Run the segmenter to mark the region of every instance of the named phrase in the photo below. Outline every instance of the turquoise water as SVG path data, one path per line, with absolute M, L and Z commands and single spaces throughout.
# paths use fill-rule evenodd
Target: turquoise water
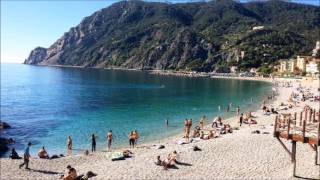
M 195 124 L 205 114 L 210 122 L 214 116 L 220 114 L 226 117 L 234 115 L 236 106 L 239 105 L 242 111 L 255 108 L 258 103 L 251 103 L 251 96 L 255 102 L 260 102 L 271 90 L 271 84 L 263 82 L 253 81 L 215 79 L 205 78 L 194 78 L 151 75 L 145 72 L 113 70 L 48 67 L 42 67 L 18 64 L 1 64 L 1 120 L 8 122 L 14 127 L 1 135 L 12 137 L 18 142 L 14 145 L 19 151 L 23 150 L 25 144 L 29 141 L 33 142 L 32 152 L 35 153 L 43 144 L 50 153 L 66 153 L 66 139 L 69 134 L 73 137 L 74 149 L 90 149 L 90 134 L 94 133 L 98 135 L 97 147 L 99 151 L 106 148 L 105 134 L 111 128 L 115 137 L 114 142 L 115 147 L 127 146 L 127 134 L 132 130 L 137 129 L 141 136 L 139 143 L 159 139 L 182 132 L 184 118 L 192 118 Z M 231 101 L 233 105 L 232 112 L 226 114 L 222 112 Z M 169 119 L 169 125 L 168 129 L 164 124 L 165 117 Z M 220 104 L 221 112 L 217 111 Z

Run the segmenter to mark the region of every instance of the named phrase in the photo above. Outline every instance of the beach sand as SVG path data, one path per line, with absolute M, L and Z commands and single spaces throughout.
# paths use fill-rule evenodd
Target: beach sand
M 0 159 L 1 165 L 0 175 L 1 179 L 58 179 L 61 175 L 66 173 L 66 166 L 71 165 L 77 170 L 78 174 L 84 174 L 88 171 L 92 171 L 98 175 L 91 179 L 294 179 L 292 175 L 293 167 L 290 156 L 283 148 L 276 138 L 273 137 L 273 126 L 275 115 L 268 116 L 263 114 L 262 110 L 258 110 L 252 114 L 257 117 L 258 124 L 249 126 L 245 124 L 238 130 L 234 130 L 233 134 L 226 134 L 214 139 L 198 141 L 189 144 L 179 145 L 174 142 L 181 138 L 182 134 L 158 141 L 141 145 L 139 148 L 132 149 L 133 157 L 120 161 L 110 161 L 110 154 L 113 152 L 98 152 L 87 156 L 80 154 L 52 160 L 47 160 L 32 158 L 29 166 L 32 170 L 19 169 L 18 166 L 23 160 L 13 160 L 6 158 Z M 297 143 L 297 175 L 302 177 L 320 179 L 320 166 L 314 165 L 314 159 L 315 153 L 308 144 Z M 175 150 L 178 152 L 180 161 L 188 165 L 177 165 L 178 169 L 163 170 L 163 168 L 154 164 L 157 155 L 160 155 L 162 159 Z M 280 93 L 272 103 L 275 107 L 281 102 L 287 103 L 288 98 L 293 89 L 280 87 L 278 91 Z M 315 108 L 319 108 L 319 102 L 312 102 L 306 101 L 291 109 L 280 111 L 280 113 L 287 112 L 301 111 L 305 103 Z M 234 117 L 224 121 L 229 122 L 233 127 L 238 125 L 238 117 Z M 251 134 L 255 130 L 259 130 L 262 132 L 269 132 L 269 134 Z M 193 151 L 191 147 L 195 145 L 202 149 L 202 151 Z M 160 145 L 164 145 L 165 149 L 157 149 L 152 145 Z M 289 149 L 292 142 L 283 140 Z M 314 83 L 312 90 L 316 92 L 318 85 Z M 180 130 L 183 131 L 182 125 Z

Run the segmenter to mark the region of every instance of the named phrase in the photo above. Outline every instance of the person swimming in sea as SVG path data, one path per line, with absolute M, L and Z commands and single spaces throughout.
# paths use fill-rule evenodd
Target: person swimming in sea
M 165 120 L 166 127 L 170 126 L 169 125 L 169 121 L 167 117 Z

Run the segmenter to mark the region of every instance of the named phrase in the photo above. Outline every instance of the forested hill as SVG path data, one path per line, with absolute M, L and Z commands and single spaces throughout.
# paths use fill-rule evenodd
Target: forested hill
M 292 57 L 297 54 L 310 54 L 315 42 L 320 39 L 320 7 L 279 1 L 239 3 L 231 0 L 216 0 L 208 2 L 203 2 L 171 4 L 155 2 L 131 1 L 122 1 L 96 12 L 90 16 L 83 19 L 78 26 L 72 28 L 48 48 L 39 47 L 34 49 L 24 63 L 28 64 L 51 65 L 65 65 L 89 67 L 116 67 L 146 69 L 183 69 L 201 71 L 209 71 L 223 69 L 228 66 L 235 65 L 243 69 L 260 66 L 264 64 L 274 64 L 280 59 Z

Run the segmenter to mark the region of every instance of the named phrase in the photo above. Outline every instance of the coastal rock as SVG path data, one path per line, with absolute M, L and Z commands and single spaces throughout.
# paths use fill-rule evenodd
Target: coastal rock
M 0 122 L 0 130 L 5 129 L 11 128 L 11 127 L 8 123 L 4 122 Z
M 317 18 L 319 7 L 276 1 L 240 3 L 231 0 L 217 1 L 173 4 L 154 2 L 132 1 L 122 1 L 100 10 L 85 18 L 77 26 L 73 27 L 49 47 L 45 48 L 38 47 L 32 51 L 24 63 L 42 65 L 59 65 L 104 68 L 111 68 L 115 67 L 141 69 L 167 69 L 201 71 L 208 72 L 224 66 L 236 65 L 243 69 L 257 68 L 262 64 L 273 64 L 279 59 L 289 58 L 295 54 L 309 52 L 313 47 L 313 40 L 320 38 L 319 32 L 320 23 Z M 264 30 L 253 31 L 252 27 L 263 24 Z M 240 52 L 245 52 L 244 56 L 238 62 Z M 266 53 L 273 53 L 272 57 L 265 58 Z M 268 43 L 268 47 L 263 46 Z
M 42 61 L 46 59 L 45 58 L 47 54 L 47 49 L 42 47 L 38 47 L 31 51 L 31 52 L 29 56 L 25 61 L 24 63 L 27 64 L 38 64 L 42 62 Z
M 8 145 L 13 144 L 16 142 L 11 138 L 6 138 L 0 137 L 0 157 L 2 156 L 9 150 Z

